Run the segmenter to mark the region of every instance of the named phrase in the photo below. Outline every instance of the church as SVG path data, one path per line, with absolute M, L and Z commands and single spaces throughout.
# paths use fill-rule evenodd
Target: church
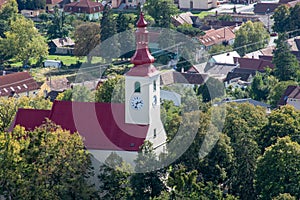
M 157 154 L 166 151 L 166 134 L 160 118 L 160 72 L 153 66 L 154 58 L 151 54 L 148 48 L 148 38 L 147 23 L 142 12 L 137 23 L 136 38 L 136 51 L 134 55 L 131 59 L 131 63 L 135 65 L 125 74 L 125 103 L 105 103 L 83 102 L 61 101 L 54 101 L 53 105 L 51 110 L 19 109 L 12 124 L 10 131 L 17 125 L 23 126 L 27 130 L 32 130 L 44 123 L 46 119 L 50 119 L 51 121 L 72 133 L 77 132 L 81 135 L 86 149 L 90 152 L 97 161 L 104 162 L 106 158 L 112 152 L 116 152 L 126 161 L 130 163 L 135 159 L 140 147 L 146 140 L 151 142 Z

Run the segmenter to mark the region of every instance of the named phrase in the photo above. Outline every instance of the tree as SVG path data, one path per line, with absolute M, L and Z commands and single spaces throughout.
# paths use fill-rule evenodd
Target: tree
M 209 54 L 215 55 L 231 51 L 234 50 L 231 48 L 233 47 L 229 45 L 225 46 L 221 44 L 219 45 L 213 45 L 209 50 Z
M 280 194 L 276 197 L 272 199 L 274 200 L 295 200 L 297 199 L 293 196 L 292 196 L 288 193 L 282 193 L 284 194 Z
M 225 93 L 225 89 L 223 83 L 218 80 L 213 78 L 209 78 L 204 85 L 200 86 L 198 92 L 200 94 L 202 94 L 203 102 L 208 102 L 214 100 L 214 99 L 219 97 L 223 97 Z
M 290 11 L 287 5 L 283 4 L 285 5 L 281 5 L 275 9 L 273 16 L 271 17 L 274 21 L 274 24 L 272 28 L 275 32 L 281 33 L 289 30 L 290 28 Z
M 103 15 L 101 19 L 100 26 L 101 24 L 101 29 L 100 33 L 101 37 L 101 42 L 105 41 L 106 40 L 111 37 L 117 33 L 117 26 L 116 21 L 114 18 L 111 8 L 109 4 L 107 4 L 104 6 Z
M 49 122 L 32 131 L 25 131 L 24 128 L 17 126 L 12 133 L 5 132 L 1 132 L 0 155 L 0 163 L 1 167 L 0 172 L 0 194 L 9 199 L 90 199 L 95 198 L 96 193 L 93 187 L 89 185 L 86 178 L 90 177 L 91 163 L 89 152 L 85 151 L 82 139 L 78 133 L 70 134 L 70 132 L 64 130 Z
M 156 26 L 164 28 L 169 28 L 172 26 L 171 21 L 172 16 L 176 15 L 178 13 L 178 9 L 172 0 L 147 0 L 145 4 L 145 9 L 148 13 L 148 14 L 154 18 Z
M 267 148 L 264 154 L 258 160 L 258 164 L 256 172 L 256 188 L 258 192 L 260 199 L 269 199 L 273 198 L 277 196 L 281 193 L 288 193 L 294 196 L 298 199 L 300 198 L 300 187 L 299 189 L 300 176 L 297 175 L 300 173 L 300 147 L 299 143 L 293 142 L 291 141 L 290 137 L 286 137 L 282 138 L 279 138 L 277 142 L 273 145 Z
M 101 85 L 98 88 L 95 95 L 95 101 L 98 102 L 107 102 L 124 103 L 125 101 L 125 80 L 124 78 L 120 76 L 116 76 L 115 78 L 111 78 L 106 81 Z
M 273 62 L 275 66 L 274 73 L 275 77 L 279 79 L 281 81 L 295 80 L 297 77 L 297 73 L 296 73 L 299 69 L 299 64 L 297 59 L 295 55 L 293 55 L 290 51 L 290 47 L 286 40 L 287 36 L 284 32 L 283 34 L 279 34 L 278 38 L 276 41 L 276 48 L 274 52 Z
M 165 188 L 163 181 L 163 174 L 162 170 L 158 170 L 159 162 L 155 153 L 154 152 L 153 147 L 151 143 L 146 140 L 141 147 L 137 158 L 135 161 L 136 164 L 135 171 L 139 172 L 132 175 L 130 180 L 133 193 L 133 199 L 148 199 L 153 198 L 160 195 Z
M 22 61 L 23 66 L 27 65 L 30 59 L 38 59 L 41 57 L 46 57 L 48 54 L 48 46 L 43 37 L 39 34 L 37 29 L 34 27 L 34 23 L 32 21 L 20 16 L 15 19 L 15 20 L 11 22 L 11 30 L 5 33 L 6 38 L 0 38 L 0 47 L 1 51 L 5 51 L 5 55 L 12 57 L 18 61 Z
M 299 122 L 300 113 L 297 111 L 291 106 L 287 105 L 280 108 L 271 113 L 269 117 L 268 118 L 268 122 L 264 128 L 262 132 L 260 137 L 261 139 L 261 147 L 263 150 L 267 147 L 275 143 L 278 138 L 288 136 L 292 137 L 300 134 L 300 120 Z M 296 137 L 295 138 L 291 138 L 294 139 L 300 142 L 300 138 Z
M 10 23 L 13 18 L 17 16 L 18 12 L 18 5 L 16 1 L 17 0 L 9 0 L 4 4 L 0 10 L 0 37 L 5 37 L 5 32 L 9 31 Z
M 61 93 L 57 96 L 57 100 L 70 101 L 86 102 L 90 102 L 93 101 L 93 94 L 87 87 L 83 86 L 73 86 L 73 88 L 67 90 L 62 93 Z
M 202 36 L 200 35 L 205 35 L 205 32 L 204 32 L 198 28 L 193 27 L 191 24 L 184 23 L 186 24 L 181 25 L 176 28 L 177 31 L 182 33 L 191 37 Z
M 55 6 L 54 11 L 54 12 L 50 17 L 51 20 L 47 27 L 47 34 L 49 38 L 49 39 L 64 38 L 68 36 L 70 31 L 73 28 L 68 24 L 67 23 L 69 16 L 64 13 L 66 12 L 62 12 L 57 8 Z
M 94 48 L 100 43 L 100 25 L 96 23 L 93 23 L 89 22 L 83 24 L 76 27 L 74 35 L 75 40 L 74 55 L 77 56 L 87 56 L 88 63 L 91 63 L 93 54 L 91 53 Z
M 253 22 L 249 21 L 245 23 L 244 23 L 238 31 L 235 32 L 236 36 L 234 44 L 234 48 L 237 49 L 238 53 L 242 56 L 249 52 L 255 51 L 264 47 L 268 44 L 269 40 L 269 35 L 267 31 L 264 27 L 262 23 L 258 22 Z
M 44 9 L 46 6 L 46 0 L 17 0 L 18 6 L 18 7 L 20 11 L 25 9 L 29 10 L 33 10 Z
M 107 159 L 106 159 L 104 164 L 100 166 L 100 170 L 99 179 L 100 185 L 101 199 L 128 199 L 132 196 L 132 192 L 130 186 L 130 174 L 131 170 L 129 165 L 125 163 L 121 157 L 115 153 L 111 153 Z
M 294 6 L 290 7 L 290 13 L 289 18 L 287 22 L 288 25 L 290 25 L 290 29 L 288 29 L 292 31 L 293 32 L 289 35 L 295 36 L 299 35 L 300 31 L 299 32 L 300 25 L 300 21 L 299 23 L 300 17 L 300 4 L 298 3 Z

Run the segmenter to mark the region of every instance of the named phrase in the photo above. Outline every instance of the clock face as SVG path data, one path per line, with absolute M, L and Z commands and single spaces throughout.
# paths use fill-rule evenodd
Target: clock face
M 155 94 L 153 97 L 152 104 L 153 106 L 157 105 L 157 96 Z
M 134 109 L 139 110 L 143 107 L 144 103 L 142 99 L 140 97 L 136 96 L 134 97 L 132 97 L 131 102 L 131 107 Z

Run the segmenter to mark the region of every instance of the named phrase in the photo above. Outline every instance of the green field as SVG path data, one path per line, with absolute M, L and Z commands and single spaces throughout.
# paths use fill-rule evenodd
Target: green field
M 193 14 L 197 16 L 201 19 L 202 19 L 206 16 L 211 15 L 216 13 L 207 11 L 202 11 L 200 12 L 192 12 Z
M 76 61 L 84 62 L 84 59 L 80 59 L 77 57 L 73 56 L 69 56 L 55 55 L 49 55 L 47 58 L 47 60 L 58 60 L 62 61 L 64 65 L 69 66 L 72 64 L 76 64 L 78 62 Z

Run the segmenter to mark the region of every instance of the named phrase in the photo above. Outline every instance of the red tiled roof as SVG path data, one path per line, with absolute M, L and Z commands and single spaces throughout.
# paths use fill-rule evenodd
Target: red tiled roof
M 85 146 L 87 149 L 108 150 L 138 151 L 140 146 L 142 145 L 146 137 L 149 126 L 147 125 L 143 125 L 125 124 L 125 104 L 109 103 L 94 103 L 82 102 L 60 101 L 55 101 L 48 118 L 55 123 L 64 129 L 68 130 L 72 133 L 77 132 L 83 137 Z M 24 110 L 17 113 L 16 119 L 18 119 L 17 124 L 23 124 L 26 126 L 32 127 L 31 123 L 36 120 L 34 117 L 28 117 L 37 110 Z M 14 127 L 17 123 L 13 123 L 13 128 Z M 41 121 L 39 117 L 38 119 L 39 123 Z
M 50 114 L 50 110 L 44 110 L 30 109 L 26 109 L 20 108 L 18 110 L 13 123 L 12 122 L 12 127 L 10 127 L 9 131 L 13 131 L 11 130 L 17 125 L 19 125 L 25 127 L 26 130 L 34 130 L 35 128 L 40 126 Z
M 46 4 L 56 5 L 57 4 L 63 1 L 64 0 L 46 0 Z
M 103 11 L 103 6 L 102 4 L 97 2 L 93 2 L 89 0 L 81 0 L 77 2 L 73 2 L 69 4 L 67 4 L 65 5 L 64 10 L 66 12 L 83 13 L 89 13 L 87 14 L 95 13 Z
M 206 31 L 206 33 L 204 36 L 200 36 L 199 39 L 202 44 L 206 46 L 210 46 L 216 44 L 220 44 L 224 41 L 228 41 L 234 39 L 235 37 L 235 35 L 231 28 L 225 27 L 223 28 L 222 28 L 214 30 L 214 29 Z
M 28 72 L 16 72 L 18 73 L 14 73 L 6 75 L 0 77 L 0 96 L 8 96 L 13 92 L 17 93 L 15 94 L 27 92 L 28 91 L 37 90 L 39 87 L 36 81 L 32 78 Z
M 267 60 L 258 59 L 250 58 L 234 58 L 235 62 L 239 61 L 238 62 L 239 64 L 239 68 L 244 69 L 249 69 L 258 71 L 262 72 L 265 71 L 266 67 L 268 67 L 272 69 L 274 68 L 274 66 L 272 62 Z
M 286 104 L 286 100 L 289 98 L 298 99 L 300 99 L 300 86 L 288 86 L 284 93 L 281 97 L 278 103 L 279 106 L 285 105 Z

